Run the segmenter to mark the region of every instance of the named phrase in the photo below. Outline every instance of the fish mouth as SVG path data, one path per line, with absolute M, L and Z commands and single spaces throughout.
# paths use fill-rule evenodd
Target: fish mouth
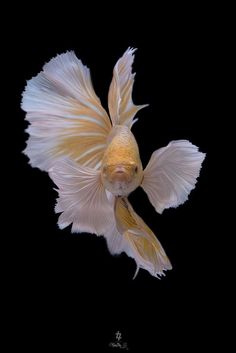
M 113 181 L 123 182 L 125 183 L 129 183 L 131 181 L 132 177 L 131 177 L 129 172 L 128 172 L 126 167 L 122 165 L 118 165 L 120 166 L 116 166 L 113 171 L 111 177 Z
M 123 165 L 118 165 L 120 166 L 116 166 L 114 170 L 114 173 L 120 174 L 125 173 L 127 174 L 127 170 L 125 166 Z
M 113 184 L 119 183 L 117 184 L 123 184 L 124 187 L 131 183 L 132 183 L 133 180 L 135 175 L 135 166 L 129 164 L 119 163 L 121 164 L 111 165 L 106 165 L 103 167 L 102 176 L 104 181 Z
M 120 182 L 127 183 L 131 182 L 131 178 L 130 177 L 127 173 L 119 171 L 119 172 L 114 173 L 112 174 L 112 178 L 111 178 L 113 182 L 117 181 Z

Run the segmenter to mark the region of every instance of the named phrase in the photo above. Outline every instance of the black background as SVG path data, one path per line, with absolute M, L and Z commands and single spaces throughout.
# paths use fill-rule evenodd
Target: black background
M 212 225 L 211 217 L 214 149 L 213 144 L 214 133 L 217 123 L 213 110 L 217 103 L 215 96 L 217 42 L 219 38 L 219 24 L 214 23 L 214 13 L 208 9 L 190 9 L 185 13 L 182 8 L 152 9 L 142 9 L 137 17 L 132 10 L 128 14 L 121 5 L 105 16 L 93 9 L 73 13 L 73 9 L 60 15 L 43 9 L 39 18 L 33 16 L 38 10 L 31 9 L 31 15 L 20 16 L 18 23 L 7 42 L 8 62 L 11 66 L 10 74 L 11 88 L 8 98 L 10 102 L 11 129 L 13 136 L 11 165 L 13 169 L 9 176 L 13 193 L 9 206 L 11 217 L 4 237 L 7 241 L 7 262 L 8 313 L 6 325 L 10 333 L 9 345 L 16 341 L 19 347 L 29 348 L 33 351 L 38 348 L 56 351 L 57 346 L 67 352 L 108 351 L 110 342 L 115 342 L 115 331 L 120 330 L 131 351 L 156 352 L 164 347 L 192 351 L 192 347 L 201 350 L 213 344 L 213 336 L 209 329 L 213 324 L 216 311 L 212 300 L 215 271 L 213 259 L 216 237 Z M 56 195 L 53 184 L 45 172 L 30 167 L 25 156 L 21 152 L 25 147 L 27 135 L 24 131 L 27 125 L 20 107 L 21 95 L 27 80 L 36 75 L 52 57 L 67 50 L 74 50 L 79 58 L 90 68 L 95 89 L 105 108 L 113 66 L 129 45 L 138 48 L 133 68 L 136 73 L 133 99 L 136 104 L 150 103 L 149 107 L 138 113 L 139 120 L 132 130 L 138 142 L 142 161 L 146 165 L 153 151 L 176 139 L 187 139 L 207 153 L 196 188 L 191 194 L 188 202 L 176 209 L 169 209 L 158 215 L 141 189 L 136 190 L 130 197 L 132 205 L 158 237 L 173 265 L 173 270 L 166 273 L 166 277 L 160 281 L 141 269 L 136 279 L 132 280 L 135 269 L 135 262 L 125 255 L 114 257 L 109 254 L 104 238 L 86 234 L 70 234 L 69 228 L 62 231 L 57 228 L 57 215 L 53 214 Z

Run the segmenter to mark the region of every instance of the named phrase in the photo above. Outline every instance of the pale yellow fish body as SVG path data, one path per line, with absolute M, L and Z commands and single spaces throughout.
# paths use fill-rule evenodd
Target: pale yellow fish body
M 137 143 L 131 131 L 127 126 L 117 125 L 112 130 L 108 138 L 108 146 L 103 156 L 101 169 L 102 175 L 102 181 L 106 189 L 114 195 L 121 196 L 127 196 L 140 185 L 143 177 L 143 170 Z
M 58 188 L 58 197 L 55 210 L 59 215 L 58 224 L 61 229 L 71 225 L 71 232 L 86 232 L 105 236 L 110 254 L 118 254 L 124 252 L 135 260 L 138 269 L 143 268 L 156 277 L 164 276 L 164 271 L 173 268 L 160 243 L 152 231 L 136 213 L 128 200 L 128 195 L 141 185 L 156 211 L 161 214 L 164 209 L 178 206 L 186 201 L 190 192 L 195 186 L 205 154 L 198 152 L 198 148 L 186 140 L 171 141 L 166 147 L 156 150 L 152 155 L 144 171 L 140 158 L 138 145 L 131 131 L 135 114 L 147 105 L 135 105 L 132 100 L 132 93 L 134 78 L 132 67 L 135 49 L 129 48 L 117 62 L 113 71 L 113 76 L 108 94 L 109 115 L 104 109 L 93 88 L 89 69 L 71 52 L 64 53 L 50 60 L 39 74 L 28 82 L 22 98 L 22 109 L 26 111 L 29 124 L 27 131 L 29 136 L 24 153 L 28 156 L 31 166 L 47 171 Z

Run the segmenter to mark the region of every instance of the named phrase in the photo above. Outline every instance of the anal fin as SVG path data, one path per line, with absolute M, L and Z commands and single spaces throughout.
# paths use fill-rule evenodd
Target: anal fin
M 151 230 L 135 212 L 129 202 L 127 198 L 117 198 L 115 204 L 115 215 L 117 228 L 126 240 L 129 247 L 129 249 L 125 250 L 128 255 L 135 259 L 137 266 L 137 270 L 140 268 L 146 269 L 152 276 L 158 277 L 164 275 L 164 271 L 172 268 L 171 264 L 164 250 L 154 234 Z

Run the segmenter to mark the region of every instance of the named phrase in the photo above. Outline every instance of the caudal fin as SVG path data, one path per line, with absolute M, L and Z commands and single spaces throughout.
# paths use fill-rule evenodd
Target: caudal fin
M 57 160 L 65 156 L 69 157 L 80 164 L 94 168 L 99 168 L 106 146 L 107 137 L 111 129 L 111 122 L 106 112 L 101 105 L 100 101 L 94 91 L 89 70 L 76 56 L 73 52 L 67 52 L 53 58 L 44 66 L 42 71 L 35 77 L 28 81 L 22 99 L 22 109 L 27 112 L 26 119 L 30 124 L 27 130 L 30 136 L 27 142 L 27 146 L 24 152 L 29 158 L 32 166 L 47 171 L 54 165 Z

